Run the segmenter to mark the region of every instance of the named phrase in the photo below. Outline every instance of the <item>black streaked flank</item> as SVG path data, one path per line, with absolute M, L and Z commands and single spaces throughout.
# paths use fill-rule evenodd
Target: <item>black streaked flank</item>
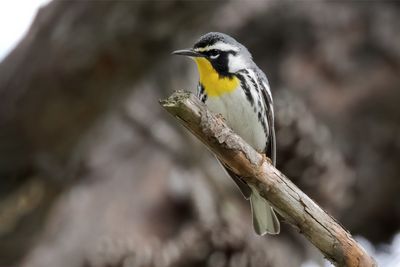
M 237 73 L 236 76 L 240 81 L 241 83 L 241 88 L 243 89 L 246 96 L 252 107 L 253 105 L 254 107 L 254 100 L 252 96 L 251 91 L 248 84 L 247 85 L 246 79 L 241 73 Z
M 253 78 L 254 77 L 250 77 L 252 76 L 248 74 L 248 77 L 252 84 L 253 84 L 254 88 L 254 89 L 258 90 L 258 86 L 256 82 Z
M 205 91 L 204 87 L 200 82 L 197 87 L 197 97 L 204 103 L 206 102 L 207 98 L 208 97 L 206 92 Z

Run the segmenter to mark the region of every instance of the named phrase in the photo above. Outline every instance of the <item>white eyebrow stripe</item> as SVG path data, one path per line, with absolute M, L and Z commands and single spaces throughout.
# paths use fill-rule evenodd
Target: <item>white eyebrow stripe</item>
M 195 48 L 194 50 L 197 52 L 203 52 L 213 50 L 228 51 L 232 51 L 239 52 L 239 48 L 223 42 L 218 42 L 213 45 L 204 47 Z

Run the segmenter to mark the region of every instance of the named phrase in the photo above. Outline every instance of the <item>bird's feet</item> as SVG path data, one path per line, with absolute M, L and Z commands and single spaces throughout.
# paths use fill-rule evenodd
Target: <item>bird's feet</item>
M 273 164 L 271 159 L 270 158 L 265 155 L 267 154 L 261 153 L 262 157 L 263 157 L 263 161 L 267 161 L 268 162 L 272 165 Z

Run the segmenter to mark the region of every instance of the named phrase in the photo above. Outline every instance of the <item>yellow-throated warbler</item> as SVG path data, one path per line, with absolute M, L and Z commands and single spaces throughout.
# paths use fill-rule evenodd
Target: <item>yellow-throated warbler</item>
M 172 53 L 191 57 L 196 62 L 200 78 L 197 93 L 202 102 L 206 103 L 210 110 L 223 116 L 229 126 L 247 142 L 260 152 L 269 154 L 275 166 L 276 151 L 273 102 L 269 84 L 266 76 L 253 61 L 252 57 L 247 48 L 228 35 L 221 33 L 211 32 L 202 36 L 191 49 L 179 50 Z M 224 165 L 228 173 L 233 179 L 241 190 L 246 199 L 250 199 L 252 209 L 253 225 L 257 234 L 262 235 L 266 233 L 277 234 L 280 230 L 280 224 L 272 208 L 265 199 L 261 197 L 256 188 L 247 184 Z

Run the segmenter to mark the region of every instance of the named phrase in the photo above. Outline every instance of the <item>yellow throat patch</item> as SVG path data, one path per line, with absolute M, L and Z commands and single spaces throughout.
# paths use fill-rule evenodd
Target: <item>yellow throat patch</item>
M 198 67 L 200 82 L 203 85 L 206 92 L 209 97 L 217 97 L 222 95 L 234 91 L 238 87 L 239 83 L 239 79 L 234 76 L 230 78 L 228 77 L 221 77 L 208 60 L 204 58 L 195 58 L 195 61 Z

